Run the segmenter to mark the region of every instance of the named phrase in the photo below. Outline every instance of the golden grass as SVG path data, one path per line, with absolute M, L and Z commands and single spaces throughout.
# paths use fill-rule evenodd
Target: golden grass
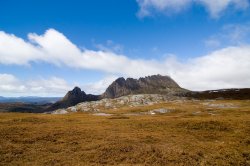
M 151 106 L 134 108 L 126 107 L 116 110 L 104 110 L 108 113 L 115 113 L 115 116 L 94 116 L 88 113 L 75 113 L 63 115 L 33 114 L 9 113 L 4 113 L 0 114 L 0 165 L 88 165 L 250 165 L 250 101 L 225 101 L 212 101 L 213 104 L 226 104 L 231 103 L 238 106 L 237 108 L 209 108 L 202 104 L 206 101 L 186 101 L 182 103 L 162 103 Z M 125 116 L 124 113 L 133 112 L 143 112 L 156 108 L 165 108 L 173 110 L 173 112 L 164 114 L 135 116 Z

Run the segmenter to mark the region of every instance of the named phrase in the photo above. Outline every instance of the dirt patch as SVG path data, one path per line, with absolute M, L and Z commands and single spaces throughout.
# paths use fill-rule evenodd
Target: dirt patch
M 116 115 L 118 116 L 112 116 L 107 119 L 129 119 L 129 117 L 120 115 Z
M 179 126 L 186 129 L 191 130 L 199 130 L 216 131 L 230 131 L 232 130 L 229 123 L 228 125 L 227 123 L 218 121 L 211 120 L 209 121 L 193 122 L 194 121 L 180 123 Z

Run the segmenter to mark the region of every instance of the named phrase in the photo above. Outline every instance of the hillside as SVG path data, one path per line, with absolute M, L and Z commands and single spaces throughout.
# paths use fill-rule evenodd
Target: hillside
M 27 103 L 32 104 L 39 104 L 54 103 L 60 100 L 62 98 L 58 97 L 43 97 L 33 96 L 17 97 L 4 97 L 0 96 L 0 103 L 24 103 L 29 104 Z
M 104 110 L 102 114 L 93 112 L 73 113 L 64 115 L 40 114 L 0 113 L 0 165 L 6 166 L 11 165 L 44 165 L 48 166 L 57 165 L 179 165 L 187 166 L 194 165 L 239 165 L 248 166 L 250 162 L 250 137 L 249 133 L 250 129 L 249 121 L 250 117 L 250 104 L 249 100 L 216 100 L 212 101 L 188 100 L 173 100 L 173 101 L 162 103 L 155 103 L 152 105 L 131 107 L 127 106 L 118 109 L 112 108 Z
M 250 88 L 245 88 L 241 89 L 221 89 L 217 90 L 199 91 L 191 91 L 186 93 L 185 96 L 188 97 L 198 99 L 227 99 L 244 100 L 249 100 L 250 98 Z
M 46 109 L 52 104 L 42 104 L 26 103 L 0 103 L 0 112 L 11 112 L 28 113 L 42 113 L 46 112 Z

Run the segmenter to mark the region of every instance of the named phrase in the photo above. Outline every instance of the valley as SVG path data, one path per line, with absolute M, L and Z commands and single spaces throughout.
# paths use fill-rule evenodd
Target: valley
M 100 95 L 87 94 L 78 87 L 76 87 L 55 103 L 0 103 L 0 165 L 6 166 L 11 165 L 98 165 L 188 165 L 250 165 L 250 89 L 227 89 L 204 91 L 192 91 L 182 88 L 168 76 L 154 75 L 138 79 L 126 78 L 118 78 Z
M 70 113 L 62 115 L 50 114 L 5 113 L 0 113 L 0 165 L 112 165 L 250 165 L 250 119 L 250 100 L 180 100 L 178 99 L 167 102 L 162 102 L 154 103 L 148 106 L 136 106 L 132 107 L 126 106 L 116 109 L 112 108 L 99 110 L 104 114 L 95 114 L 91 111 Z M 170 110 L 164 112 L 158 111 L 153 114 L 149 111 L 161 109 Z
M 38 0 L 1 0 L 0 6 L 0 166 L 250 166 L 250 0 L 104 0 L 72 0 L 68 1 Z

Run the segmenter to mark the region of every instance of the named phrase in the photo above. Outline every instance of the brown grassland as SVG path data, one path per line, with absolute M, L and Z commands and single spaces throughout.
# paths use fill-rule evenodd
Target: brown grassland
M 190 100 L 181 102 L 171 102 L 156 104 L 152 106 L 148 106 L 133 108 L 127 107 L 115 110 L 103 110 L 103 112 L 114 113 L 112 116 L 95 116 L 90 113 L 74 113 L 62 115 L 17 113 L 0 113 L 0 165 L 6 166 L 9 165 L 70 165 L 250 165 L 250 100 L 226 100 L 210 101 L 214 106 L 203 105 L 207 101 L 194 101 Z M 131 113 L 148 111 L 156 108 L 165 108 L 173 111 L 169 113 L 152 115 L 124 115 L 124 113 Z M 213 107 L 217 104 L 232 104 L 235 106 L 229 107 Z

